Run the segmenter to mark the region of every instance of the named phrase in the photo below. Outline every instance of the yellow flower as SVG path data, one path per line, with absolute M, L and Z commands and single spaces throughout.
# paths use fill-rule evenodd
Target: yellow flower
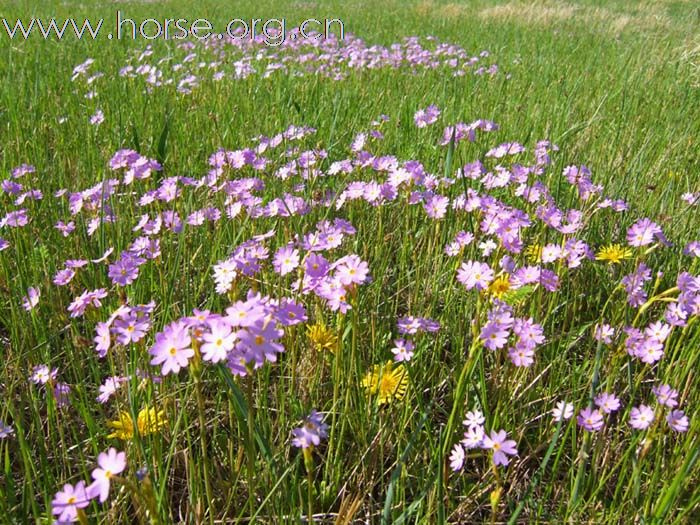
M 325 326 L 322 322 L 319 321 L 315 324 L 307 327 L 307 335 L 311 343 L 317 351 L 327 350 L 334 354 L 338 347 L 338 339 L 336 334 Z
M 388 361 L 383 365 L 375 365 L 362 381 L 362 386 L 367 389 L 371 395 L 376 393 L 377 397 L 377 403 L 381 405 L 390 403 L 394 400 L 400 400 L 404 398 L 407 390 L 409 381 L 407 372 L 404 366 L 400 364 L 396 365 L 393 361 Z
M 510 280 L 508 275 L 502 275 L 494 280 L 488 287 L 488 293 L 492 296 L 496 298 L 501 298 L 510 290 L 511 286 Z
M 601 249 L 596 255 L 595 260 L 606 261 L 610 264 L 620 263 L 622 260 L 630 258 L 633 253 L 631 249 L 622 247 L 618 244 L 612 244 L 614 245 L 609 245 Z
M 537 244 L 533 244 L 524 249 L 524 254 L 529 258 L 531 262 L 536 263 L 541 261 L 543 249 L 541 245 Z
M 144 408 L 139 413 L 137 417 L 137 427 L 140 436 L 145 436 L 153 433 L 157 433 L 160 429 L 167 425 L 167 420 L 163 409 L 156 412 L 155 408 Z M 133 439 L 134 433 L 134 428 L 132 418 L 128 412 L 124 411 L 119 413 L 119 418 L 114 421 L 108 422 L 108 426 L 116 431 L 106 437 L 110 438 L 115 438 L 123 440 Z

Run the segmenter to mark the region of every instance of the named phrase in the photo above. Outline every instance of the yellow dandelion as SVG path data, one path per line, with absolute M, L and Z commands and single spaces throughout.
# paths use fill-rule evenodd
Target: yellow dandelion
M 541 245 L 535 243 L 527 247 L 524 251 L 524 253 L 529 259 L 533 263 L 541 262 L 543 249 Z
M 488 293 L 493 297 L 497 298 L 501 298 L 511 289 L 511 285 L 510 280 L 508 275 L 502 275 L 492 281 L 488 288 Z
M 614 245 L 609 245 L 601 249 L 596 255 L 595 260 L 606 261 L 610 264 L 620 263 L 622 260 L 630 258 L 633 253 L 631 249 L 622 247 L 618 244 L 612 244 Z
M 137 417 L 137 426 L 139 435 L 144 436 L 157 432 L 162 428 L 167 425 L 167 421 L 164 410 L 160 410 L 156 412 L 155 408 L 144 408 L 139 413 Z M 127 411 L 120 412 L 117 420 L 108 422 L 108 426 L 116 431 L 107 436 L 109 438 L 116 438 L 122 440 L 128 440 L 134 438 L 134 427 L 132 418 Z
M 381 405 L 390 403 L 395 400 L 399 400 L 403 399 L 407 391 L 409 382 L 407 371 L 402 364 L 397 365 L 392 361 L 388 361 L 383 365 L 375 365 L 367 374 L 362 381 L 362 386 L 367 389 L 370 395 L 377 395 L 377 403 Z
M 311 343 L 318 352 L 326 350 L 335 353 L 338 347 L 338 338 L 336 334 L 319 321 L 313 325 L 307 327 L 307 335 Z

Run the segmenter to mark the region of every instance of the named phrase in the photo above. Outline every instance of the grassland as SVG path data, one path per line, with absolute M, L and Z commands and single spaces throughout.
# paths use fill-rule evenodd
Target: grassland
M 672 289 L 680 272 L 699 273 L 698 258 L 682 253 L 685 245 L 700 238 L 699 210 L 680 197 L 700 190 L 700 14 L 693 2 L 330 2 L 175 2 L 90 5 L 71 2 L 1 4 L 0 17 L 114 18 L 117 8 L 131 18 L 202 17 L 219 24 L 231 18 L 287 18 L 291 26 L 306 18 L 342 18 L 346 30 L 369 44 L 388 46 L 410 36 L 431 37 L 460 46 L 487 66 L 498 64 L 498 74 L 452 76 L 449 68 L 357 68 L 338 81 L 319 75 L 256 74 L 216 81 L 206 74 L 190 94 L 120 76 L 118 71 L 147 45 L 145 41 L 9 39 L 0 33 L 0 180 L 23 162 L 36 166 L 36 172 L 16 181 L 44 195 L 17 206 L 7 190 L 0 197 L 0 216 L 25 207 L 31 220 L 25 227 L 0 229 L 10 246 L 0 252 L 0 340 L 2 356 L 0 417 L 14 432 L 0 442 L 0 515 L 10 523 L 50 522 L 53 495 L 66 483 L 89 481 L 99 453 L 112 446 L 126 452 L 128 465 L 106 504 L 92 503 L 83 510 L 90 523 L 252 522 L 297 523 L 314 515 L 317 522 L 357 523 L 696 523 L 700 516 L 697 368 L 700 352 L 696 315 L 666 339 L 664 357 L 652 366 L 626 355 L 624 333 L 607 346 L 592 338 L 595 324 L 644 327 L 664 317 L 665 295 L 641 308 L 629 305 L 619 283 L 642 262 L 664 274 L 646 286 L 650 299 Z M 488 258 L 473 243 L 451 258 L 443 250 L 461 229 L 479 235 L 479 214 L 449 211 L 444 219 L 432 220 L 406 196 L 380 206 L 348 201 L 341 207 L 319 205 L 324 197 L 336 198 L 352 180 L 385 180 L 382 171 L 362 167 L 351 174 L 282 180 L 272 173 L 290 159 L 283 149 L 326 150 L 319 168 L 354 155 L 349 145 L 382 114 L 389 117 L 367 149 L 375 156 L 420 161 L 428 173 L 452 179 L 457 168 L 481 158 L 499 143 L 518 141 L 531 152 L 539 139 L 559 146 L 540 178 L 561 208 L 585 210 L 585 226 L 574 235 L 596 252 L 603 246 L 625 242 L 627 228 L 644 216 L 660 226 L 673 245 L 639 248 L 618 266 L 586 258 L 579 267 L 555 266 L 562 286 L 554 293 L 536 287 L 514 303 L 515 315 L 539 322 L 546 337 L 531 367 L 515 367 L 501 354 L 480 348 L 478 332 L 492 298 L 462 286 L 455 277 L 463 260 L 484 260 L 497 269 L 502 247 Z M 254 146 L 253 137 L 280 134 L 291 125 L 315 127 L 316 132 L 279 147 L 265 170 L 223 174 L 223 178 L 259 177 L 266 186 L 256 194 L 266 203 L 288 191 L 314 204 L 307 215 L 256 217 L 251 213 L 159 235 L 161 252 L 128 287 L 111 283 L 106 265 L 90 262 L 67 287 L 52 283 L 67 259 L 97 260 L 111 247 L 110 264 L 132 244 L 141 214 L 172 209 L 184 218 L 206 206 L 225 207 L 223 195 L 184 185 L 176 202 L 138 206 L 138 198 L 170 176 L 202 178 L 212 169 L 207 159 L 221 148 L 232 151 Z M 203 363 L 155 381 L 161 370 L 149 364 L 156 333 L 196 308 L 221 313 L 251 289 L 276 298 L 294 297 L 305 305 L 311 326 L 323 322 L 340 341 L 334 353 L 315 350 L 304 325 L 285 328 L 284 353 L 246 377 L 234 377 L 225 366 Z M 354 289 L 349 313 L 331 312 L 324 301 L 295 293 L 292 277 L 275 274 L 269 261 L 254 279 L 240 278 L 228 294 L 216 294 L 211 268 L 252 236 L 275 230 L 268 244 L 271 253 L 327 218 L 348 220 L 356 229 L 329 258 L 355 253 L 367 263 L 373 280 Z M 107 165 L 116 151 L 125 147 L 162 163 L 162 171 L 112 194 L 108 202 L 117 219 L 88 234 L 88 219 L 102 218 L 104 209 L 72 216 L 66 198 L 53 197 L 58 189 L 79 192 L 122 174 Z M 398 319 L 409 314 L 439 320 L 440 331 L 415 335 L 416 354 L 406 366 L 410 386 L 403 398 L 380 407 L 361 385 L 367 370 L 390 359 Z M 465 411 L 477 408 L 485 414 L 488 430 L 505 428 L 519 451 L 507 467 L 494 467 L 487 452 L 471 450 L 461 473 L 450 473 L 447 459 Z M 150 332 L 137 344 L 114 345 L 102 360 L 94 350 L 95 328 L 122 304 L 136 305 L 155 302 Z M 632 407 L 653 403 L 652 385 L 671 384 L 691 424 L 687 432 L 671 432 L 659 411 L 649 431 L 632 430 L 628 423 Z M 602 391 L 615 392 L 623 404 L 599 432 L 585 432 L 573 418 L 556 425 L 549 412 L 562 399 L 584 409 Z M 609 198 L 626 200 L 630 210 L 617 214 L 582 200 L 561 173 L 566 166 L 584 164 Z M 125 440 L 107 437 L 121 410 L 134 417 L 146 405 L 163 409 L 168 423 L 158 432 Z M 324 414 L 330 435 L 306 457 L 291 444 L 291 432 L 313 408 Z M 569 240 L 536 220 L 535 206 L 521 203 L 509 189 L 495 189 L 494 196 L 524 209 L 534 224 L 521 234 L 525 247 Z M 439 145 L 444 126 L 479 119 L 497 122 L 500 130 L 457 144 Z M 66 308 L 83 290 L 108 289 L 103 306 L 72 319 Z M 417 129 L 413 113 L 433 103 L 442 110 L 438 124 Z M 186 54 L 171 42 L 153 41 L 153 56 L 177 63 Z M 97 403 L 98 387 L 113 376 L 129 378 L 108 403 Z M 72 68 L 90 57 L 101 76 L 88 86 L 83 76 L 71 82 Z M 58 379 L 43 386 L 30 381 L 35 365 L 58 367 Z M 463 178 L 440 190 L 453 200 L 468 188 L 484 191 L 476 182 Z M 38 305 L 27 312 L 21 303 L 30 286 L 42 290 Z M 49 393 L 57 380 L 71 386 L 68 404 Z M 65 237 L 53 225 L 73 218 L 77 230 Z M 88 122 L 98 109 L 105 115 L 99 127 Z M 519 265 L 532 264 L 523 253 L 510 254 Z

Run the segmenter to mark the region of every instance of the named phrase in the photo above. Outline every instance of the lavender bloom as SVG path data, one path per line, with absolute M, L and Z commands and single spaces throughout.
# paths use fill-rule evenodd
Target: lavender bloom
M 323 416 L 315 410 L 312 410 L 305 420 L 302 426 L 294 429 L 292 433 L 294 437 L 292 443 L 295 447 L 302 448 L 316 447 L 320 444 L 321 440 L 327 437 L 328 425 L 323 422 Z
M 513 440 L 508 440 L 505 430 L 502 430 L 497 432 L 492 430 L 489 436 L 484 436 L 482 447 L 485 449 L 491 449 L 493 452 L 493 461 L 495 465 L 501 465 L 506 466 L 509 464 L 509 460 L 508 456 L 517 456 L 516 442 Z
M 494 272 L 487 264 L 469 260 L 462 264 L 457 275 L 457 280 L 466 287 L 467 290 L 474 288 L 481 290 L 485 289 L 494 277 Z
M 400 339 L 396 339 L 394 342 L 394 346 L 391 351 L 394 355 L 394 360 L 397 362 L 410 361 L 414 354 L 414 344 L 410 340 Z
M 598 431 L 602 429 L 604 422 L 600 411 L 589 408 L 586 408 L 581 410 L 577 418 L 578 425 L 588 431 Z
M 662 241 L 665 241 L 661 228 L 655 223 L 648 219 L 646 218 L 640 220 L 630 227 L 627 232 L 627 241 L 630 246 L 639 247 L 647 245 L 652 243 L 655 237 Z
M 98 457 L 98 467 L 92 471 L 93 483 L 87 487 L 86 492 L 90 498 L 98 498 L 100 503 L 104 503 L 107 499 L 110 487 L 110 481 L 112 477 L 119 474 L 125 470 L 126 466 L 126 456 L 125 452 L 118 452 L 115 448 L 111 448 L 106 452 L 101 453 Z
M 652 388 L 652 391 L 656 398 L 658 403 L 667 407 L 672 408 L 676 407 L 678 404 L 677 397 L 678 399 L 678 391 L 672 388 L 667 384 L 662 384 Z
M 194 355 L 194 350 L 190 348 L 191 340 L 190 336 L 186 327 L 180 320 L 167 325 L 164 330 L 156 335 L 155 343 L 148 352 L 154 357 L 149 364 L 154 365 L 162 365 L 161 374 L 166 375 L 170 373 L 178 373 L 180 369 L 187 366 L 189 361 Z
M 4 421 L 0 420 L 0 439 L 6 439 L 12 437 L 14 434 L 14 429 L 9 425 L 4 423 Z
M 31 381 L 36 384 L 45 384 L 56 379 L 58 372 L 57 368 L 50 369 L 47 365 L 38 365 L 34 367 L 32 375 L 30 378 Z
M 630 415 L 630 425 L 634 428 L 640 430 L 648 428 L 654 420 L 654 413 L 653 409 L 646 405 L 642 405 L 632 408 Z
M 39 301 L 40 295 L 40 290 L 34 287 L 30 287 L 27 291 L 27 295 L 22 299 L 22 303 L 23 307 L 26 311 L 30 311 L 34 309 L 37 305 Z
M 450 465 L 451 470 L 455 472 L 462 470 L 464 463 L 465 457 L 465 453 L 464 449 L 460 443 L 456 443 L 453 447 L 449 457 Z
M 87 494 L 84 481 L 80 481 L 74 486 L 69 484 L 65 484 L 62 490 L 57 492 L 52 502 L 52 514 L 57 516 L 58 521 L 63 523 L 72 522 L 77 520 L 77 511 L 88 506 L 91 498 Z
M 687 417 L 682 410 L 673 410 L 667 415 L 666 419 L 668 424 L 671 429 L 677 432 L 686 432 L 689 427 L 689 422 Z
M 604 392 L 595 397 L 595 403 L 604 413 L 608 414 L 614 412 L 618 410 L 620 406 L 620 400 L 613 394 Z
M 426 108 L 418 110 L 414 115 L 414 122 L 417 128 L 424 128 L 436 122 L 441 112 L 435 105 L 431 105 Z
M 628 296 L 628 303 L 634 307 L 639 307 L 647 300 L 647 294 L 643 287 L 645 283 L 651 280 L 651 271 L 644 263 L 640 263 L 633 273 L 625 276 L 621 282 Z

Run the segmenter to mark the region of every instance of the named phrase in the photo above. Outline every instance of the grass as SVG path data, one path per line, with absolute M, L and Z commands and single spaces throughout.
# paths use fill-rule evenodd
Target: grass
M 127 452 L 126 483 L 114 483 L 109 502 L 84 509 L 92 522 L 298 522 L 313 513 L 317 522 L 695 523 L 700 515 L 697 371 L 699 334 L 696 321 L 673 331 L 660 362 L 652 367 L 626 355 L 622 338 L 613 346 L 598 345 L 591 335 L 596 322 L 643 327 L 663 316 L 664 303 L 653 302 L 639 317 L 617 285 L 641 261 L 663 272 L 657 292 L 672 288 L 681 270 L 698 275 L 698 260 L 682 254 L 683 246 L 699 237 L 697 211 L 681 200 L 682 193 L 700 191 L 700 93 L 697 64 L 698 10 L 689 2 L 618 2 L 379 2 L 370 7 L 348 2 L 261 2 L 225 7 L 216 2 L 122 3 L 101 7 L 70 3 L 1 5 L 0 17 L 113 17 L 117 7 L 132 18 L 203 17 L 220 23 L 233 17 L 287 18 L 290 25 L 309 17 L 341 18 L 347 30 L 370 43 L 389 45 L 407 36 L 432 36 L 463 47 L 472 56 L 489 49 L 484 65 L 499 64 L 498 75 L 451 77 L 445 70 L 361 69 L 339 82 L 319 76 L 260 75 L 216 82 L 207 77 L 188 95 L 169 86 L 146 91 L 143 82 L 116 74 L 145 41 L 12 40 L 0 35 L 0 122 L 2 179 L 21 162 L 36 165 L 36 174 L 17 181 L 42 191 L 45 198 L 23 204 L 32 220 L 26 227 L 0 229 L 11 246 L 0 253 L 0 337 L 4 358 L 0 418 L 14 427 L 15 435 L 1 441 L 0 510 L 9 522 L 48 521 L 53 495 L 65 484 L 89 479 L 98 454 L 112 445 Z M 444 247 L 461 230 L 478 231 L 479 216 L 450 210 L 443 221 L 429 220 L 421 206 L 406 205 L 406 196 L 378 208 L 353 200 L 339 210 L 316 206 L 305 216 L 233 219 L 161 235 L 161 257 L 144 265 L 137 281 L 122 289 L 109 282 L 106 267 L 91 263 L 65 288 L 51 282 L 67 259 L 96 259 L 112 247 L 111 263 L 138 236 L 132 230 L 142 213 L 175 209 L 184 217 L 206 206 L 224 207 L 223 195 L 185 186 L 179 199 L 141 209 L 130 195 L 113 195 L 109 202 L 118 220 L 87 235 L 87 212 L 71 218 L 66 200 L 51 197 L 61 187 L 76 193 L 119 174 L 108 169 L 109 158 L 122 147 L 162 161 L 163 172 L 126 188 L 140 195 L 168 176 L 204 177 L 213 152 L 251 147 L 253 136 L 278 134 L 292 124 L 316 127 L 317 132 L 269 153 L 271 167 L 260 174 L 264 202 L 290 191 L 302 179 L 278 180 L 271 173 L 289 160 L 280 154 L 286 146 L 327 151 L 322 167 L 351 156 L 350 142 L 382 113 L 391 117 L 381 128 L 385 138 L 368 146 L 372 154 L 419 160 L 428 172 L 441 176 L 479 158 L 499 143 L 517 140 L 531 151 L 538 140 L 549 139 L 561 148 L 542 177 L 560 207 L 590 210 L 560 174 L 568 164 L 587 165 L 608 197 L 626 199 L 631 209 L 621 215 L 605 210 L 594 213 L 577 236 L 593 248 L 625 241 L 625 230 L 641 216 L 655 220 L 674 244 L 611 266 L 587 260 L 575 270 L 556 265 L 563 286 L 554 294 L 537 287 L 515 305 L 516 315 L 540 322 L 547 338 L 530 369 L 512 367 L 504 352 L 485 352 L 475 334 L 488 308 L 488 298 L 456 283 L 456 270 L 464 259 L 484 260 L 495 268 L 504 249 L 484 258 L 474 242 L 458 258 L 445 256 Z M 294 295 L 291 276 L 279 277 L 268 263 L 255 280 L 241 279 L 229 296 L 215 294 L 211 267 L 251 236 L 275 229 L 268 243 L 271 252 L 326 218 L 346 218 L 357 228 L 329 258 L 355 253 L 368 263 L 373 282 L 359 287 L 346 316 L 332 312 L 314 296 L 302 297 L 312 323 L 322 319 L 341 341 L 335 354 L 312 350 L 304 324 L 284 330 L 285 353 L 247 378 L 233 377 L 224 365 L 191 366 L 159 383 L 138 377 L 136 369 L 158 375 L 147 353 L 158 331 L 195 308 L 221 312 L 251 288 L 276 298 Z M 415 336 L 416 354 L 407 366 L 410 384 L 406 398 L 379 408 L 360 385 L 367 370 L 390 359 L 398 317 L 411 314 L 439 320 L 440 332 Z M 478 407 L 485 413 L 487 430 L 505 428 L 520 452 L 507 468 L 492 468 L 488 453 L 471 450 L 463 473 L 452 475 L 445 464 L 465 411 Z M 94 328 L 126 299 L 132 305 L 154 301 L 153 328 L 141 343 L 114 347 L 104 360 L 93 351 Z M 663 423 L 646 432 L 632 430 L 627 423 L 632 406 L 654 403 L 650 388 L 661 381 L 676 388 L 691 424 L 688 433 L 672 433 Z M 600 433 L 586 433 L 572 420 L 556 425 L 548 413 L 560 399 L 585 409 L 595 392 L 615 391 L 623 404 Z M 122 409 L 135 417 L 144 406 L 162 407 L 169 421 L 164 431 L 123 442 L 108 438 L 108 424 Z M 309 457 L 291 445 L 291 432 L 313 407 L 325 414 L 330 436 Z M 496 121 L 501 129 L 449 147 L 438 146 L 444 125 L 481 118 Z M 71 385 L 70 406 L 62 407 L 29 379 L 35 364 L 59 368 L 59 380 Z M 364 168 L 351 174 L 310 180 L 300 195 L 309 201 L 358 179 L 383 181 L 386 175 Z M 65 308 L 82 290 L 110 289 L 103 306 L 73 320 Z M 72 67 L 93 56 L 97 97 L 86 100 L 84 80 L 70 82 Z M 526 246 L 565 239 L 536 219 L 523 235 Z M 131 378 L 107 404 L 97 404 L 98 386 L 114 374 Z M 437 125 L 416 129 L 412 114 L 431 103 L 443 110 Z M 502 188 L 493 195 L 535 217 L 535 209 Z M 27 313 L 20 302 L 30 285 L 42 289 L 38 307 Z M 181 60 L 186 52 L 156 40 L 153 55 Z M 452 198 L 478 183 L 465 179 L 439 191 Z M 52 225 L 74 218 L 77 230 L 65 239 Z M 18 208 L 7 193 L 0 196 L 3 215 Z M 96 128 L 87 121 L 100 107 L 106 121 Z

